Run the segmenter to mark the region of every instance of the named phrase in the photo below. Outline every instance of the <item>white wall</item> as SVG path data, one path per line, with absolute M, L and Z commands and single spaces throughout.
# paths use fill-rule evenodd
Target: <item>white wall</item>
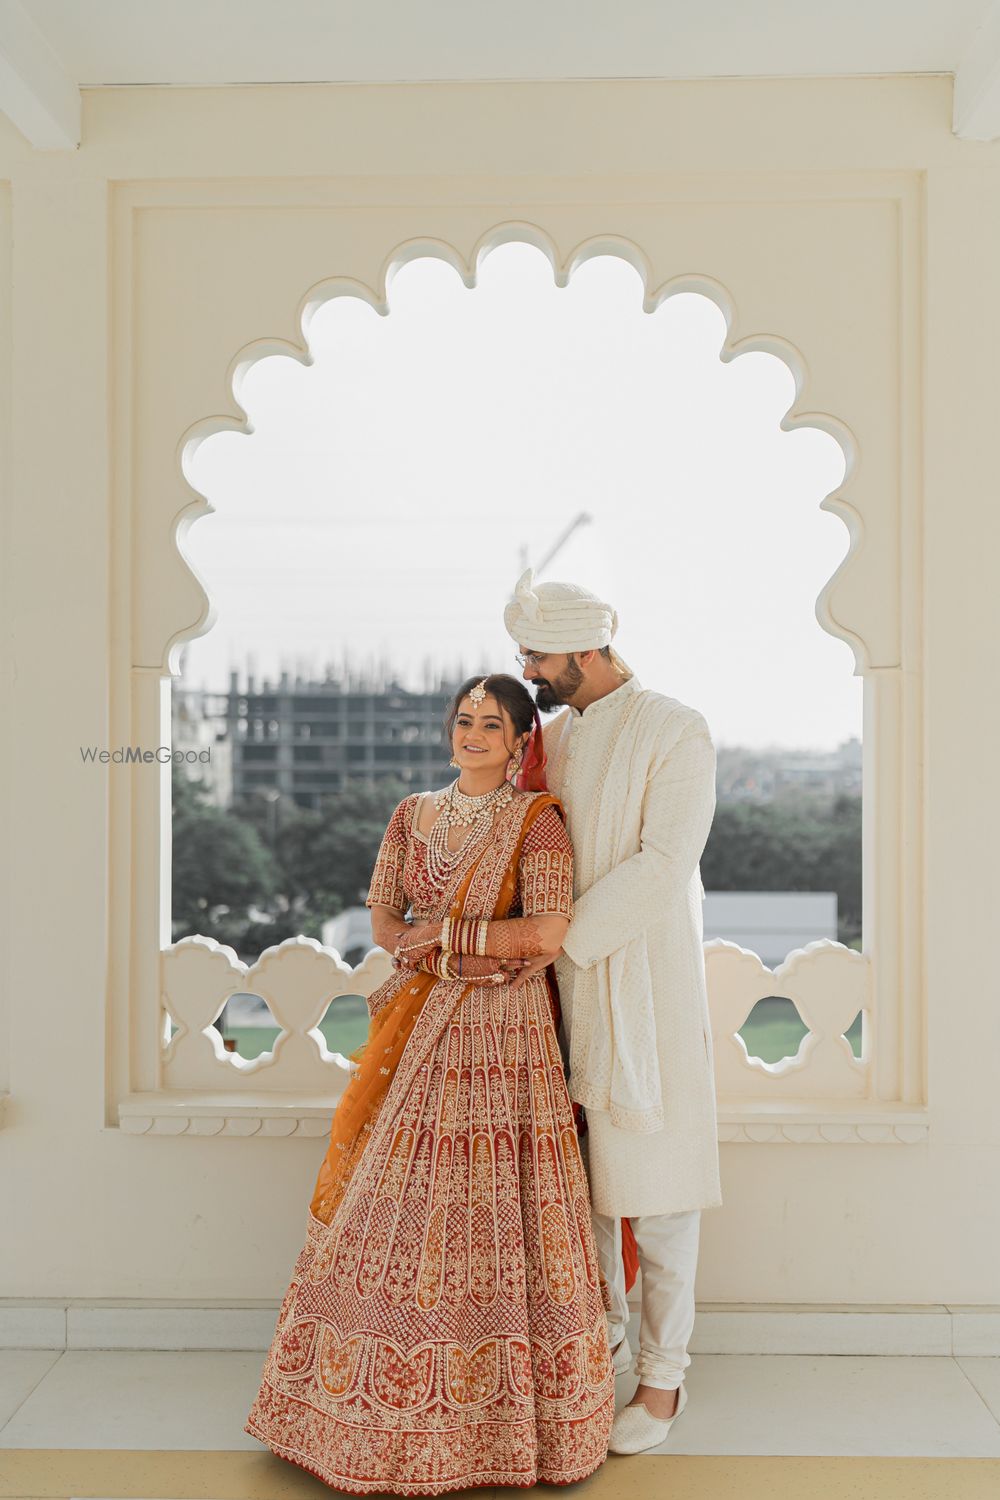
M 724 1146 L 724 1208 L 705 1216 L 699 1295 L 703 1301 L 1000 1302 L 1000 1123 L 995 1106 L 1000 1014 L 991 937 L 1000 900 L 1000 804 L 993 787 L 999 735 L 995 353 L 1000 325 L 1000 150 L 950 136 L 950 84 L 938 79 L 97 91 L 85 95 L 84 145 L 76 154 L 34 154 L 9 127 L 1 130 L 0 333 L 9 307 L 11 360 L 0 365 L 0 427 L 10 519 L 3 629 L 3 763 L 9 898 L 3 904 L 11 1096 L 0 1138 L 0 1197 L 5 1225 L 0 1296 L 276 1297 L 299 1246 L 322 1140 L 125 1136 L 114 1127 L 116 1102 L 148 1069 L 147 1034 L 134 1018 L 154 993 L 163 910 L 150 908 L 147 865 L 161 816 L 155 790 L 113 781 L 140 772 L 80 765 L 79 743 L 107 744 L 158 709 L 164 647 L 202 618 L 203 598 L 171 542 L 176 517 L 193 499 L 178 475 L 177 444 L 194 421 L 240 415 L 226 384 L 228 364 L 249 339 L 296 338 L 297 301 L 322 277 L 374 275 L 394 247 L 413 236 L 443 236 L 467 255 L 481 233 L 509 218 L 538 221 L 563 253 L 591 232 L 628 236 L 649 251 L 657 278 L 712 272 L 701 251 L 709 246 L 737 303 L 740 336 L 788 338 L 805 355 L 806 408 L 847 424 L 862 452 L 853 493 L 862 543 L 829 602 L 830 625 L 856 634 L 872 691 L 866 733 L 904 773 L 867 786 L 904 857 L 866 893 L 887 1056 L 905 1022 L 900 1098 L 926 1104 L 930 1133 L 924 1145 Z

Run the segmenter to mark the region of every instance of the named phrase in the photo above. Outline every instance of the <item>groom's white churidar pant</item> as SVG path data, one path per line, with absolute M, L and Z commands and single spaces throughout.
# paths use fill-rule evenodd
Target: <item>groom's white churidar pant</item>
M 640 1352 L 635 1367 L 642 1384 L 670 1391 L 680 1386 L 690 1359 L 687 1350 L 695 1319 L 695 1277 L 697 1265 L 701 1209 L 673 1214 L 639 1216 L 630 1220 L 637 1244 L 641 1274 Z M 597 1253 L 612 1300 L 608 1315 L 610 1345 L 614 1350 L 625 1335 L 630 1313 L 626 1299 L 620 1218 L 593 1213 Z

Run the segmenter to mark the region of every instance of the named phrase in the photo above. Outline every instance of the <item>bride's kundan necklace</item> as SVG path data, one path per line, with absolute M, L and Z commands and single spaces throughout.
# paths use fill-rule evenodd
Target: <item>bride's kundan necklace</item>
M 451 873 L 459 855 L 465 854 L 488 836 L 493 827 L 495 815 L 512 801 L 514 793 L 512 785 L 505 781 L 485 794 L 471 796 L 460 791 L 457 780 L 450 787 L 436 794 L 433 800 L 439 814 L 429 832 L 427 844 L 427 858 L 428 872 L 435 883 L 442 883 Z M 448 845 L 449 833 L 452 827 L 470 829 L 468 835 L 454 851 Z

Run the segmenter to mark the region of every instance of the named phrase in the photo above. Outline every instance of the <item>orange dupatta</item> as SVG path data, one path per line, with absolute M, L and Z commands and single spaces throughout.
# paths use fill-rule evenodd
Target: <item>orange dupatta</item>
M 311 1216 L 329 1226 L 373 1131 L 412 1032 L 427 999 L 435 985 L 446 982 L 427 972 L 413 971 L 410 981 L 373 1018 L 366 1044 L 352 1056 L 359 1065 L 333 1116 L 328 1150 L 321 1166 L 310 1205 Z M 557 798 L 547 793 L 536 797 L 526 810 L 491 919 L 500 921 L 507 916 L 517 890 L 518 866 L 524 839 L 537 816 L 548 806 L 562 807 Z M 449 915 L 461 918 L 471 882 L 488 850 L 489 844 L 469 866 L 451 903 Z M 466 984 L 456 998 L 456 1006 L 473 985 Z

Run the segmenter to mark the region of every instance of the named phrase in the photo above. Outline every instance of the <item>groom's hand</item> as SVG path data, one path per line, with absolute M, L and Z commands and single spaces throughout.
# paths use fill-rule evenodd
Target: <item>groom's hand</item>
M 526 962 L 516 977 L 512 978 L 510 985 L 511 990 L 518 988 L 535 974 L 542 972 L 553 962 L 562 950 L 560 948 L 553 951 L 544 953 Z

